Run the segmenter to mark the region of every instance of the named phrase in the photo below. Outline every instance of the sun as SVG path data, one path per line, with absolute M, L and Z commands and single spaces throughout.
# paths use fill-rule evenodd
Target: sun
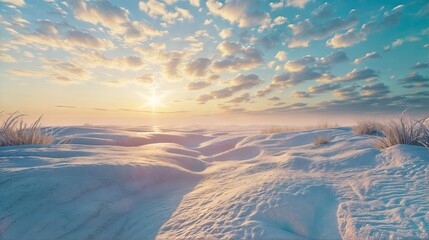
M 151 107 L 154 108 L 158 105 L 160 104 L 160 99 L 158 97 L 154 96 L 152 98 L 151 96 L 150 103 Z
M 162 94 L 157 93 L 157 91 L 156 87 L 152 87 L 151 92 L 151 94 L 144 96 L 146 104 L 142 107 L 150 107 L 152 112 L 156 112 L 156 108 L 160 106 L 165 106 L 162 102 L 162 101 L 166 95 L 166 93 Z
M 151 107 L 153 113 L 158 105 L 159 106 L 161 103 L 161 98 L 160 100 L 159 96 L 157 96 L 154 94 L 153 93 L 149 100 L 149 104 Z

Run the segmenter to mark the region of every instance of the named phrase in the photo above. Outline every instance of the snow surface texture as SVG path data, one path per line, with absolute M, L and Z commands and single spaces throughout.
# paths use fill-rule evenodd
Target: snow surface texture
M 221 130 L 193 129 L 184 130 L 168 129 L 153 132 L 151 128 L 71 127 L 61 133 L 72 138 L 70 144 L 58 145 L 0 147 L 0 239 L 294 239 L 429 239 L 429 152 L 423 147 L 400 145 L 379 151 L 370 146 L 373 137 L 353 134 L 349 128 L 342 128 L 260 135 L 256 130 L 225 129 Z M 330 143 L 318 146 L 313 145 L 313 138 L 324 134 L 332 139 Z

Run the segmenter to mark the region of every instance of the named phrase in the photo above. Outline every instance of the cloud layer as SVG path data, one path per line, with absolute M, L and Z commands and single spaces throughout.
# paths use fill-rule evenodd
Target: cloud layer
M 4 29 L 0 49 L 0 60 L 3 71 L 4 95 L 17 89 L 20 85 L 47 84 L 40 95 L 52 95 L 67 88 L 74 89 L 80 86 L 86 89 L 87 99 L 99 92 L 108 92 L 112 102 L 124 105 L 123 109 L 128 109 L 124 95 L 137 96 L 151 94 L 155 90 L 169 95 L 169 103 L 165 105 L 176 111 L 213 112 L 264 112 L 309 111 L 353 108 L 357 111 L 364 110 L 364 104 L 381 111 L 408 108 L 414 103 L 418 109 L 428 99 L 429 83 L 427 55 L 429 30 L 427 26 L 427 3 L 421 0 L 400 4 L 389 1 L 374 1 L 361 5 L 351 1 L 338 4 L 315 0 L 279 0 L 273 1 L 251 0 L 150 0 L 126 1 L 96 0 L 44 1 L 38 4 L 23 0 L 0 0 L 3 13 L 0 22 Z M 99 99 L 88 103 L 94 109 L 112 109 L 108 106 L 99 106 Z M 65 105 L 59 102 L 56 106 L 74 106 L 72 94 Z M 135 103 L 137 109 L 141 104 Z

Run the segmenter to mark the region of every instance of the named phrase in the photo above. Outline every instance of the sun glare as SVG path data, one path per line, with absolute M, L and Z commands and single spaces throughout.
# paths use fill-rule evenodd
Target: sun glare
M 157 93 L 156 88 L 157 87 L 153 87 L 150 95 L 143 96 L 145 99 L 146 104 L 142 107 L 150 107 L 152 112 L 156 112 L 157 107 L 164 106 L 164 105 L 162 102 L 163 98 L 167 95 L 164 93 L 165 94 L 161 94 Z
M 153 95 L 152 95 L 150 99 L 149 103 L 153 112 L 154 112 L 156 107 L 160 104 L 160 100 L 157 96 Z

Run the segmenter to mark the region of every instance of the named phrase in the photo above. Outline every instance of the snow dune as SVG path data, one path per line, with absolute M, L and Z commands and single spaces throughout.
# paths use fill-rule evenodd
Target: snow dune
M 243 129 L 162 129 L 154 132 L 152 128 L 92 127 L 70 127 L 60 133 L 71 138 L 70 144 L 58 145 L 0 147 L 0 239 L 342 239 L 429 239 L 429 151 L 421 147 L 400 145 L 379 151 L 370 146 L 373 137 L 353 134 L 349 128 L 342 128 L 274 134 L 260 134 L 256 131 Z M 329 135 L 331 142 L 317 147 L 311 142 L 318 135 Z

